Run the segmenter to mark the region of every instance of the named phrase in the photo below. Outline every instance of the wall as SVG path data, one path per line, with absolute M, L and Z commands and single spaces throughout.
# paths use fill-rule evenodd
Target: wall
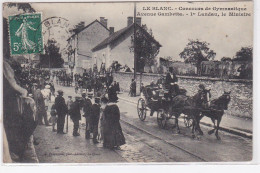
M 78 54 L 82 54 L 88 56 L 92 56 L 92 52 L 91 49 L 95 47 L 109 36 L 109 31 L 105 28 L 98 22 L 94 22 L 94 23 L 84 30 L 79 33 L 78 36 Z
M 228 109 L 225 113 L 225 115 L 230 115 L 242 117 L 252 118 L 253 101 L 252 98 L 253 97 L 252 93 L 252 89 L 253 89 L 251 80 L 242 80 L 236 79 L 222 80 L 214 78 L 198 77 L 178 76 L 179 81 L 178 82 L 179 86 L 187 90 L 187 95 L 192 96 L 197 92 L 199 84 L 204 84 L 206 87 L 211 88 L 212 99 L 218 98 L 219 96 L 223 94 L 224 90 L 231 91 L 231 101 Z M 119 81 L 121 90 L 124 91 L 129 92 L 129 88 L 131 81 L 133 77 L 133 73 L 127 73 L 119 72 L 113 74 L 115 81 Z M 155 82 L 159 79 L 160 75 L 154 74 L 142 74 L 142 82 L 147 86 L 153 79 Z M 141 75 L 137 74 L 137 88 L 139 93 L 140 76 Z
M 106 47 L 100 50 L 93 52 L 93 58 L 92 63 L 97 65 L 98 71 L 100 70 L 101 64 L 102 62 L 106 64 L 106 68 L 108 68 L 107 65 L 108 67 L 107 63 L 110 56 L 110 50 L 109 46 Z
M 94 22 L 94 23 L 84 30 L 79 33 L 77 37 L 78 38 L 77 43 L 76 65 L 77 69 L 76 72 L 81 72 L 82 70 L 82 68 L 87 68 L 92 67 L 92 57 L 93 57 L 91 49 L 98 45 L 100 43 L 109 36 L 109 31 L 105 28 L 99 23 L 98 22 Z M 86 64 L 87 60 L 89 63 L 89 65 Z
M 129 48 L 131 45 L 131 35 L 133 34 L 133 30 L 131 30 L 129 31 L 123 35 L 116 41 L 110 46 L 111 50 L 110 56 L 108 64 L 109 66 L 111 65 L 113 61 L 118 61 L 122 66 L 127 65 L 132 71 L 132 69 L 134 66 L 134 55 L 132 51 L 131 53 Z
M 131 70 L 134 66 L 134 54 L 132 53 L 130 53 L 130 49 L 129 48 L 131 44 L 131 36 L 133 32 L 131 29 L 130 31 L 125 33 L 126 34 L 121 35 L 119 39 L 115 41 L 106 47 L 93 53 L 93 63 L 97 63 L 98 70 L 99 68 L 100 70 L 100 66 L 103 61 L 106 65 L 106 69 L 108 69 L 112 63 L 114 61 L 118 61 L 122 66 L 127 65 Z
M 201 64 L 201 75 L 204 76 L 212 77 L 225 78 L 231 78 L 235 79 L 239 78 L 244 79 L 252 79 L 252 71 L 253 65 L 252 67 L 252 62 L 234 61 L 225 61 L 227 62 L 219 61 L 203 61 Z M 238 69 L 243 66 L 244 68 L 241 69 L 241 71 L 240 73 Z

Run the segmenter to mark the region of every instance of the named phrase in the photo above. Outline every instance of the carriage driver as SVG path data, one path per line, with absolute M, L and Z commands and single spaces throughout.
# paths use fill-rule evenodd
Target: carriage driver
M 169 97 L 171 97 L 171 98 L 179 94 L 179 87 L 177 83 L 178 81 L 178 79 L 175 74 L 172 67 L 169 67 L 169 73 L 167 73 L 166 77 L 165 86 L 168 90 L 169 88 Z

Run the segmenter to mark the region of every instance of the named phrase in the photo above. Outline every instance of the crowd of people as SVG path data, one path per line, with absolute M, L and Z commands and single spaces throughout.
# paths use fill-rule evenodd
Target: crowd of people
M 116 81 L 112 82 L 109 74 L 105 77 L 97 75 L 95 78 L 86 72 L 84 72 L 82 76 L 84 85 L 80 86 L 85 89 L 79 93 L 82 95 L 80 97 L 77 92 L 75 97 L 70 96 L 66 103 L 63 96 L 64 92 L 62 90 L 58 90 L 58 94 L 52 107 L 51 112 L 52 120 L 53 124 L 57 123 L 57 131 L 54 124 L 53 127 L 53 131 L 59 134 L 65 134 L 64 129 L 65 120 L 69 115 L 73 123 L 73 130 L 72 135 L 76 137 L 80 135 L 79 131 L 80 127 L 80 121 L 84 116 L 85 120 L 85 138 L 88 139 L 92 138 L 94 144 L 98 143 L 103 140 L 103 146 L 110 149 L 117 148 L 125 143 L 125 139 L 119 122 L 120 118 L 120 112 L 118 107 L 116 103 L 118 99 L 117 94 L 119 91 L 119 85 Z M 77 83 L 81 83 L 81 77 L 79 74 L 75 79 L 75 87 L 78 87 Z M 88 89 L 88 82 L 92 82 L 91 83 L 92 87 Z M 93 99 L 92 88 L 96 93 Z M 103 93 L 98 91 L 103 88 Z
M 9 109 L 10 103 L 20 99 L 15 92 L 18 92 L 25 97 L 31 98 L 35 102 L 29 105 L 32 107 L 35 105 L 36 109 L 35 121 L 37 125 L 41 125 L 52 126 L 52 131 L 58 134 L 66 134 L 65 129 L 68 133 L 68 127 L 69 117 L 73 123 L 73 128 L 72 135 L 76 137 L 80 135 L 80 122 L 84 116 L 85 122 L 85 139 L 92 139 L 94 144 L 98 143 L 102 141 L 104 147 L 113 149 L 125 144 L 125 140 L 119 120 L 120 120 L 120 111 L 117 105 L 118 98 L 117 95 L 120 91 L 119 83 L 113 79 L 112 73 L 108 72 L 101 73 L 97 73 L 96 70 L 85 71 L 81 74 L 74 73 L 69 73 L 65 70 L 61 70 L 51 71 L 47 69 L 41 69 L 26 67 L 13 67 L 14 71 L 12 75 L 11 70 L 7 69 L 5 75 L 6 83 L 4 79 L 6 95 L 5 107 Z M 179 93 L 179 88 L 176 83 L 178 80 L 172 69 L 169 69 L 169 73 L 165 77 L 161 76 L 156 83 L 152 82 L 146 86 L 142 83 L 140 87 L 141 94 L 147 88 L 161 87 L 162 85 L 169 90 L 169 97 L 173 97 Z M 63 90 L 55 91 L 55 86 L 61 88 L 64 87 L 75 87 L 75 96 L 70 96 L 65 100 Z M 132 98 L 136 96 L 137 85 L 135 79 L 132 79 L 130 86 L 130 90 L 129 94 Z M 11 126 L 5 125 L 7 137 L 12 140 L 10 136 L 12 130 Z M 15 114 L 12 111 L 9 113 L 6 108 L 5 109 L 5 114 Z M 9 90 L 9 85 L 13 86 L 16 91 Z M 13 119 L 7 117 L 4 121 L 13 121 Z M 18 103 L 18 111 L 22 110 L 19 101 Z M 14 93 L 13 97 L 10 97 L 10 93 Z M 50 118 L 48 118 L 48 113 L 50 113 Z M 11 98 L 9 102 L 7 98 Z M 29 133 L 33 134 L 33 130 Z M 11 148 L 15 148 L 11 144 Z M 17 132 L 18 136 L 21 133 Z
M 117 148 L 121 145 L 125 144 L 125 139 L 119 122 L 120 116 L 119 107 L 115 104 L 118 100 L 117 94 L 120 92 L 120 87 L 118 82 L 114 81 L 111 73 L 107 73 L 104 75 L 94 74 L 85 70 L 83 74 L 68 74 L 63 69 L 49 74 L 49 76 L 52 80 L 56 77 L 57 85 L 68 86 L 75 86 L 76 97 L 68 96 L 67 102 L 63 96 L 64 91 L 60 90 L 57 91 L 57 95 L 53 104 L 49 105 L 51 98 L 46 103 L 45 95 L 43 91 L 42 92 L 44 102 L 38 102 L 44 105 L 45 103 L 45 112 L 39 114 L 40 116 L 39 124 L 43 124 L 41 116 L 43 117 L 45 125 L 49 126 L 48 122 L 52 122 L 52 131 L 61 134 L 65 134 L 65 122 L 68 122 L 68 118 L 69 116 L 73 123 L 73 130 L 72 135 L 76 137 L 80 135 L 79 130 L 80 126 L 80 122 L 83 117 L 85 118 L 85 138 L 88 139 L 92 138 L 94 144 L 99 143 L 102 139 L 103 143 L 103 146 L 107 148 Z M 47 120 L 47 114 L 48 106 L 51 106 L 50 114 L 51 116 L 50 121 Z M 45 85 L 44 91 L 48 89 L 48 85 Z M 68 131 L 68 124 L 66 124 L 66 131 Z M 49 99 L 51 96 L 51 91 L 49 94 Z M 93 90 L 95 94 L 93 96 L 92 92 Z M 81 93 L 81 96 L 77 95 Z M 57 124 L 57 129 L 55 128 Z
M 4 122 L 6 134 L 8 140 L 10 152 L 17 154 L 21 159 L 30 136 L 32 137 L 35 129 L 37 125 L 52 126 L 52 131 L 60 135 L 68 131 L 69 118 L 73 123 L 72 135 L 76 137 L 80 135 L 80 120 L 85 119 L 85 139 L 92 139 L 94 144 L 102 142 L 104 147 L 112 149 L 117 148 L 125 143 L 125 139 L 119 122 L 120 116 L 120 112 L 116 103 L 118 99 L 117 95 L 120 90 L 119 83 L 113 80 L 111 73 L 99 74 L 90 73 L 85 71 L 82 75 L 78 74 L 68 73 L 64 70 L 51 71 L 47 69 L 40 69 L 27 67 L 11 66 L 5 63 L 8 68 L 5 69 L 4 88 L 5 92 L 4 118 Z M 66 101 L 63 95 L 66 90 L 56 89 L 65 87 L 75 87 L 75 97 L 70 95 Z M 38 145 L 39 141 L 33 140 L 34 144 Z M 16 107 L 10 108 L 11 105 Z M 29 102 L 27 98 L 31 99 Z M 24 130 L 26 127 L 26 133 Z

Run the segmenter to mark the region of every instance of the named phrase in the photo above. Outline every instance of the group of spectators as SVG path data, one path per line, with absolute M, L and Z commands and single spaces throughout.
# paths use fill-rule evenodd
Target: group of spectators
M 28 67 L 23 67 L 17 62 L 5 59 L 3 67 L 4 67 L 3 94 L 4 101 L 3 104 L 3 115 L 4 129 L 9 150 L 4 151 L 9 152 L 12 160 L 20 162 L 24 157 L 24 152 L 28 146 L 28 142 L 32 140 L 32 136 L 35 129 L 37 125 L 42 124 L 44 118 L 45 125 L 49 125 L 47 118 L 47 107 L 48 101 L 55 91 L 50 71 L 42 69 L 35 69 Z M 33 142 L 37 145 L 37 140 Z
M 66 73 L 66 70 L 60 70 L 58 71 L 53 71 L 53 77 L 56 76 L 56 83 L 63 86 L 72 86 L 73 80 L 73 73 Z
M 66 103 L 63 97 L 63 91 L 58 89 L 58 95 L 55 99 L 55 102 L 52 107 L 51 112 L 52 119 L 56 119 L 57 115 L 57 133 L 60 134 L 65 134 L 64 129 L 65 119 L 66 115 L 70 117 L 73 122 L 73 130 L 72 135 L 76 137 L 76 136 L 80 136 L 79 130 L 80 126 L 80 121 L 84 116 L 85 120 L 85 139 L 90 139 L 92 135 L 93 144 L 103 141 L 103 147 L 113 149 L 118 148 L 125 143 L 125 139 L 123 134 L 119 120 L 120 120 L 120 112 L 118 107 L 116 104 L 117 101 L 106 97 L 105 95 L 101 97 L 95 97 L 93 103 L 92 95 L 88 94 L 84 92 L 79 96 L 75 96 L 73 100 L 71 95 Z M 56 126 L 53 126 L 54 131 L 56 131 L 54 128 Z
M 60 134 L 65 134 L 64 130 L 65 118 L 68 114 L 74 123 L 73 136 L 79 136 L 79 122 L 83 116 L 86 120 L 86 127 L 85 138 L 89 139 L 92 135 L 94 144 L 103 140 L 104 147 L 111 148 L 116 148 L 126 143 L 119 121 L 120 117 L 119 109 L 116 103 L 118 99 L 117 95 L 120 90 L 119 83 L 113 80 L 111 73 L 105 73 L 105 75 L 96 74 L 94 75 L 86 72 L 82 75 L 76 74 L 67 74 L 64 70 L 52 71 L 45 69 L 30 68 L 29 66 L 23 67 L 19 64 L 8 62 L 4 62 L 4 121 L 5 133 L 8 143 L 10 153 L 17 156 L 21 161 L 28 142 L 32 136 L 37 125 L 52 126 L 52 130 Z M 66 103 L 63 97 L 63 91 L 59 90 L 55 92 L 54 80 L 56 84 L 64 86 L 72 86 L 75 81 L 75 86 L 79 85 L 87 91 L 94 90 L 96 94 L 93 102 L 90 95 L 83 91 L 81 97 L 77 96 L 74 98 L 70 96 Z M 51 118 L 49 119 L 47 114 L 50 107 L 50 112 Z M 37 145 L 38 143 L 35 139 L 33 144 Z
M 70 118 L 73 122 L 73 130 L 72 135 L 76 137 L 80 135 L 80 122 L 84 116 L 85 119 L 85 138 L 88 139 L 92 138 L 94 144 L 98 143 L 103 140 L 103 146 L 110 149 L 117 148 L 121 145 L 125 144 L 125 139 L 119 122 L 120 116 L 120 112 L 118 107 L 116 103 L 118 99 L 117 95 L 120 91 L 120 87 L 118 82 L 113 81 L 113 77 L 111 73 L 106 73 L 105 75 L 99 74 L 95 74 L 85 70 L 82 75 L 78 74 L 74 74 L 76 97 L 69 96 L 66 102 L 63 96 L 64 92 L 62 90 L 58 90 L 58 94 L 53 105 L 51 107 L 51 118 L 53 126 L 53 131 L 59 134 L 66 134 L 64 131 L 66 119 L 66 116 Z M 57 121 L 57 130 L 54 128 Z M 92 94 L 92 90 L 94 90 L 94 95 Z M 81 96 L 77 95 L 81 93 Z M 68 128 L 66 124 L 66 129 Z

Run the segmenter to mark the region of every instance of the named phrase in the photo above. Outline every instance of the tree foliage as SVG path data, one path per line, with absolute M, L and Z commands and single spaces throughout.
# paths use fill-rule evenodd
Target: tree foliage
M 243 47 L 236 53 L 236 57 L 232 60 L 235 61 L 245 61 L 252 62 L 253 58 L 253 48 L 249 46 L 250 47 Z
M 135 52 L 137 57 L 137 72 L 143 72 L 145 64 L 151 66 L 154 64 L 155 58 L 158 54 L 160 50 L 160 47 L 157 42 L 156 44 L 153 39 L 153 38 L 150 34 L 146 32 L 146 30 L 140 27 L 139 26 L 136 32 L 136 40 L 134 41 L 134 35 L 131 36 L 131 41 L 130 52 L 134 52 L 134 44 L 135 42 L 135 48 L 136 48 Z
M 184 59 L 186 63 L 191 63 L 197 65 L 198 75 L 200 75 L 201 68 L 200 66 L 202 61 L 214 60 L 214 58 L 216 55 L 216 53 L 212 50 L 209 47 L 210 44 L 204 41 L 194 40 L 189 40 L 189 42 L 184 49 L 179 55 L 180 55 L 180 57 Z
M 10 8 L 13 7 L 17 7 L 18 10 L 22 10 L 23 12 L 27 12 L 32 13 L 36 12 L 34 9 L 34 7 L 33 9 L 29 3 L 8 3 L 8 5 L 6 5 Z
M 223 57 L 222 56 L 221 61 L 225 62 L 230 61 L 231 61 L 233 60 L 229 57 Z
M 198 40 L 189 40 L 189 42 L 181 53 L 179 54 L 181 58 L 182 58 L 188 63 L 193 63 L 197 65 L 200 65 L 202 61 L 207 61 L 211 59 L 213 60 L 216 54 L 214 51 L 209 48 L 210 43 L 200 41 Z
M 75 33 L 77 33 L 81 31 L 85 26 L 85 22 L 82 21 L 80 22 L 76 25 L 74 27 L 71 31 L 70 29 L 70 32 Z
M 41 54 L 40 57 L 40 66 L 42 67 L 59 68 L 63 67 L 64 61 L 62 57 L 61 58 L 60 48 L 56 46 L 56 43 L 58 43 L 54 40 L 48 40 L 47 44 L 43 47 L 45 47 L 45 54 Z

